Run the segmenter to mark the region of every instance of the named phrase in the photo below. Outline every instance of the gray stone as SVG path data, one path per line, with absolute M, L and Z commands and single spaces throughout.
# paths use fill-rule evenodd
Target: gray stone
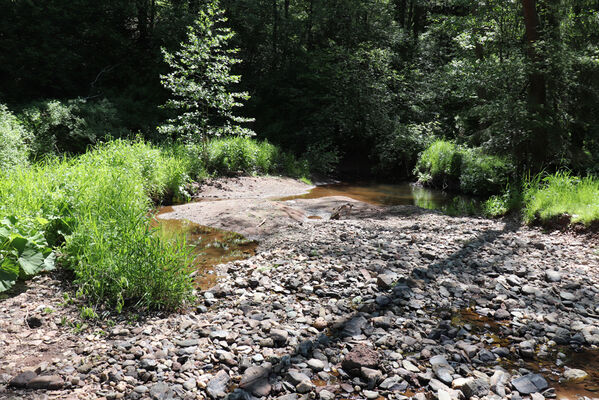
M 141 385 L 134 387 L 133 391 L 140 394 L 146 393 L 148 391 L 148 387 L 144 385 Z
M 335 394 L 325 389 L 324 389 L 319 392 L 319 396 L 320 400 L 334 400 L 335 398 Z
M 25 388 L 30 381 L 38 375 L 34 372 L 36 371 L 29 370 L 21 373 L 16 376 L 11 380 L 9 381 L 8 385 L 9 387 L 20 388 Z
M 557 282 L 561 281 L 562 277 L 561 273 L 557 271 L 551 270 L 547 270 L 545 273 L 546 280 L 549 282 Z
M 375 383 L 375 384 L 382 380 L 382 372 L 378 370 L 365 367 L 361 367 L 361 373 L 364 378 L 371 382 Z
M 302 394 L 310 392 L 314 387 L 310 380 L 303 380 L 303 381 L 296 385 L 296 390 L 297 392 Z
M 434 367 L 433 369 L 435 374 L 440 380 L 446 384 L 450 384 L 453 380 L 452 371 L 448 368 L 444 366 L 440 367 Z
M 30 380 L 27 385 L 27 389 L 32 389 L 55 390 L 63 388 L 64 383 L 63 379 L 57 375 L 48 375 L 44 376 L 38 376 Z
M 382 274 L 377 276 L 377 283 L 378 287 L 384 290 L 388 290 L 392 288 L 395 281 L 395 276 L 390 274 Z
M 272 329 L 270 333 L 275 345 L 282 347 L 283 346 L 287 343 L 289 335 L 287 331 L 278 329 Z
M 511 382 L 513 387 L 521 394 L 527 395 L 533 393 L 540 392 L 548 387 L 548 383 L 541 375 L 537 374 L 530 374 L 514 379 Z
M 170 400 L 175 398 L 175 394 L 174 389 L 164 382 L 158 382 L 151 387 L 149 392 L 150 396 L 153 400 Z
M 370 400 L 373 400 L 378 398 L 379 397 L 379 393 L 375 391 L 368 390 L 364 390 L 363 393 L 366 398 Z
M 490 389 L 490 385 L 485 380 L 481 379 L 468 379 L 464 384 L 461 389 L 461 390 L 466 398 L 470 398 L 474 396 L 479 397 L 479 398 L 485 396 L 489 393 Z
M 312 370 L 317 371 L 321 371 L 325 368 L 325 364 L 322 360 L 316 359 L 311 359 L 307 361 L 307 364 Z
M 262 397 L 268 396 L 272 388 L 268 380 L 270 373 L 270 368 L 268 368 L 257 366 L 252 366 L 245 371 L 239 384 L 239 387 L 257 396 Z
M 296 370 L 289 370 L 288 373 L 289 381 L 294 385 L 296 385 L 303 381 L 308 380 L 309 382 L 310 378 L 307 375 Z
M 224 398 L 226 395 L 225 391 L 229 383 L 230 379 L 229 375 L 225 370 L 221 370 L 209 381 L 207 385 L 206 390 L 209 396 L 214 399 Z

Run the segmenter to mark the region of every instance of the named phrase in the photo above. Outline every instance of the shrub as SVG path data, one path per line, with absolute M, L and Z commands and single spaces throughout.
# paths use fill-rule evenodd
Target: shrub
M 417 176 L 419 182 L 425 185 L 443 189 L 458 190 L 468 194 L 485 195 L 499 192 L 508 184 L 511 166 L 507 160 L 499 157 L 486 154 L 479 149 L 464 148 L 453 143 L 441 140 L 437 140 L 430 145 L 420 156 L 414 172 Z
M 11 168 L 26 165 L 27 163 L 28 150 L 25 142 L 28 134 L 13 114 L 4 105 L 0 105 L 0 171 L 5 171 Z
M 43 226 L 38 224 L 38 230 L 43 231 L 46 239 L 60 237 L 55 243 L 63 242 L 61 252 L 67 255 L 60 262 L 73 270 L 80 294 L 90 301 L 110 305 L 120 311 L 124 304 L 134 302 L 150 308 L 175 308 L 191 295 L 192 283 L 187 269 L 190 261 L 189 250 L 183 243 L 163 239 L 156 231 L 150 228 L 151 218 L 147 211 L 151 208 L 150 196 L 167 192 L 168 186 L 179 184 L 185 171 L 185 160 L 176 160 L 165 151 L 140 142 L 115 141 L 98 147 L 83 156 L 73 159 L 59 158 L 49 159 L 30 168 L 10 171 L 0 181 L 0 217 L 13 216 L 19 220 L 37 221 L 43 219 L 50 221 Z
M 486 195 L 494 193 L 499 193 L 508 184 L 509 176 L 512 167 L 505 159 L 495 156 L 484 154 L 480 149 L 461 149 L 462 161 L 460 172 L 460 189 L 465 193 L 469 193 L 477 195 Z
M 435 187 L 440 187 L 444 189 L 456 189 L 458 185 L 462 158 L 462 154 L 458 146 L 453 143 L 442 140 L 437 140 L 421 153 L 415 168 L 415 173 L 421 183 Z
M 279 148 L 266 141 L 261 142 L 250 138 L 240 137 L 215 138 L 208 142 L 205 150 L 199 145 L 189 147 L 197 159 L 205 160 L 205 167 L 208 172 L 223 175 L 228 175 L 240 173 L 251 174 L 269 174 L 277 172 L 296 177 L 306 177 L 309 173 L 306 162 L 296 159 L 293 155 L 282 152 Z
M 582 178 L 573 176 L 568 172 L 560 171 L 544 177 L 540 175 L 526 182 L 523 193 L 524 207 L 524 219 L 528 224 L 537 221 L 546 222 L 553 218 L 568 215 L 573 223 L 579 222 L 588 225 L 599 220 L 599 178 L 589 176 Z
M 35 158 L 47 154 L 59 154 L 64 153 L 79 154 L 84 153 L 87 147 L 100 141 L 109 136 L 115 138 L 126 136 L 126 131 L 121 127 L 116 108 L 106 99 L 95 102 L 90 102 L 83 99 L 75 99 L 64 102 L 56 100 L 48 100 L 36 103 L 24 110 L 20 116 L 26 127 L 33 134 L 32 148 Z

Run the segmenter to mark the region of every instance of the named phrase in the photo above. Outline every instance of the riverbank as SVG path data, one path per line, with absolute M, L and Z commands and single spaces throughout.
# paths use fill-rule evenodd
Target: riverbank
M 217 266 L 218 286 L 198 294 L 201 304 L 180 314 L 128 314 L 119 319 L 82 326 L 77 305 L 68 300 L 70 288 L 64 288 L 56 275 L 38 276 L 0 303 L 0 398 L 188 398 L 279 398 L 287 400 L 303 398 L 384 398 L 451 399 L 459 396 L 484 398 L 554 398 L 598 397 L 599 383 L 595 361 L 599 344 L 599 243 L 590 237 L 556 232 L 547 235 L 538 230 L 499 220 L 448 216 L 411 206 L 377 207 L 357 202 L 349 213 L 336 220 L 289 217 L 263 235 L 255 257 Z M 5 386 L 26 369 L 36 371 L 20 378 L 22 385 L 50 389 L 42 392 Z M 222 190 L 248 205 L 247 194 L 222 180 Z M 559 382 L 582 374 L 581 370 L 590 376 L 579 383 Z M 269 191 L 261 192 L 250 201 L 269 202 Z M 335 199 L 335 207 L 351 200 Z M 297 204 L 280 203 L 295 210 Z M 44 376 L 28 382 L 35 373 Z

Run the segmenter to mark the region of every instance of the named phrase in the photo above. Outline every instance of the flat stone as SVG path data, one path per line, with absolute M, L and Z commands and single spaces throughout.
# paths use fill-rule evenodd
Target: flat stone
M 382 380 L 382 372 L 378 370 L 365 367 L 361 367 L 361 373 L 364 378 L 371 382 L 377 383 Z
M 288 373 L 289 381 L 294 385 L 296 385 L 303 381 L 308 380 L 309 382 L 310 378 L 307 375 L 296 370 L 289 370 Z
M 541 375 L 537 374 L 529 374 L 512 380 L 511 383 L 515 390 L 517 390 L 521 394 L 527 395 L 533 393 L 539 392 L 547 388 L 548 384 L 546 380 Z
M 485 396 L 489 393 L 490 389 L 489 383 L 482 379 L 468 379 L 461 388 L 461 390 L 466 398 L 470 398 L 475 396 L 479 398 Z
M 230 376 L 225 370 L 221 370 L 212 378 L 210 380 L 207 385 L 206 390 L 209 396 L 214 399 L 224 398 L 226 395 L 225 391 L 230 381 Z
M 366 398 L 370 400 L 374 400 L 378 398 L 379 397 L 379 393 L 375 391 L 367 390 L 365 390 L 362 392 Z
M 342 368 L 348 372 L 357 369 L 359 370 L 362 367 L 372 368 L 376 369 L 379 365 L 380 361 L 378 353 L 374 350 L 364 345 L 358 345 L 353 348 L 345 357 L 342 363 Z
M 43 376 L 38 376 L 32 379 L 28 383 L 26 388 L 30 389 L 57 390 L 62 388 L 64 384 L 63 380 L 60 376 L 56 375 L 47 375 Z
M 563 291 L 559 293 L 562 300 L 569 301 L 574 301 L 576 298 L 576 296 L 572 293 L 564 291 Z
M 573 369 L 567 368 L 564 373 L 564 378 L 568 381 L 579 382 L 587 378 L 589 375 L 586 371 L 579 369 Z
M 403 368 L 411 372 L 417 373 L 420 372 L 419 368 L 413 364 L 413 363 L 408 360 L 403 360 L 402 363 Z
M 150 397 L 154 400 L 170 400 L 174 398 L 175 394 L 174 390 L 167 383 L 163 382 L 158 382 L 151 387 L 149 391 Z
M 312 370 L 317 371 L 321 371 L 324 369 L 325 365 L 325 364 L 322 360 L 316 359 L 311 359 L 307 361 L 307 364 Z
M 268 368 L 257 366 L 252 366 L 245 371 L 239 384 L 239 387 L 257 396 L 262 397 L 268 396 L 272 388 L 268 380 L 270 373 L 270 369 Z
M 9 387 L 20 388 L 25 388 L 30 381 L 38 375 L 34 372 L 36 371 L 29 370 L 21 373 L 16 376 L 9 381 L 8 385 Z

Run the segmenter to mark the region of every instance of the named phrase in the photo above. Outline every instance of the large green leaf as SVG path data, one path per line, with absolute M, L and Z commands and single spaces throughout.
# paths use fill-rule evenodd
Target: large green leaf
M 29 247 L 22 252 L 18 259 L 18 262 L 22 270 L 24 276 L 32 276 L 44 270 L 45 265 L 44 262 L 45 261 L 42 252 L 34 248 Z
M 15 283 L 18 278 L 19 274 L 19 267 L 11 260 L 7 258 L 2 259 L 4 260 L 0 260 L 0 292 L 6 291 L 12 287 Z

